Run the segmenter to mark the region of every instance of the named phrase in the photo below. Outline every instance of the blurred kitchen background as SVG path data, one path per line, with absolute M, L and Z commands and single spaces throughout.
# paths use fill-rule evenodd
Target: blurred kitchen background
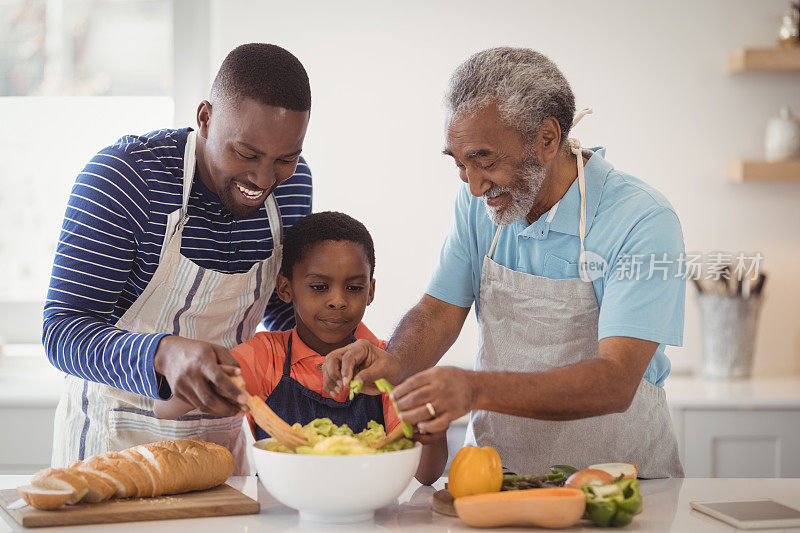
M 786 106 L 800 115 L 800 48 L 778 46 L 784 15 L 791 21 L 790 0 L 570 1 L 325 1 L 291 2 L 231 0 L 0 0 L 0 354 L 0 473 L 33 471 L 49 460 L 52 417 L 60 385 L 41 348 L 41 312 L 63 213 L 74 178 L 93 153 L 127 133 L 195 125 L 195 111 L 225 54 L 240 43 L 260 41 L 282 45 L 303 61 L 312 82 L 312 117 L 304 152 L 314 175 L 314 210 L 341 209 L 366 223 L 376 242 L 377 297 L 364 319 L 379 336 L 388 337 L 400 317 L 422 295 L 451 221 L 453 201 L 459 182 L 452 160 L 443 156 L 443 94 L 451 71 L 472 53 L 496 45 L 526 46 L 544 52 L 562 68 L 575 93 L 578 106 L 595 110 L 573 133 L 586 146 L 606 146 L 608 160 L 618 168 L 652 184 L 669 198 L 682 221 L 687 253 L 762 255 L 760 268 L 768 273 L 758 325 L 751 378 L 711 380 L 702 376 L 703 336 L 694 286 L 688 286 L 684 346 L 666 350 L 674 368 L 666 386 L 688 476 L 800 476 L 800 153 L 789 160 L 764 166 L 766 125 Z M 477 326 L 471 316 L 460 338 L 441 363 L 471 367 L 477 344 Z M 751 49 L 768 49 L 766 56 L 754 56 Z M 25 440 L 13 428 L 26 428 Z

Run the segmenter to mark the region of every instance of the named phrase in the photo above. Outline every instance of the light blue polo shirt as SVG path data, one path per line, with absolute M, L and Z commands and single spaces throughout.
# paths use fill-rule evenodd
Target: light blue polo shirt
M 670 363 L 664 351 L 665 345 L 682 345 L 685 298 L 685 280 L 682 274 L 684 245 L 680 222 L 672 206 L 658 191 L 638 179 L 618 171 L 604 158 L 605 149 L 597 147 L 585 167 L 587 214 L 585 249 L 601 265 L 604 260 L 606 269 L 597 268 L 592 282 L 600 309 L 598 329 L 599 339 L 614 336 L 633 337 L 660 343 L 644 375 L 645 379 L 659 386 L 663 384 L 670 370 Z M 577 178 L 560 202 L 551 222 L 547 222 L 549 211 L 531 225 L 523 218 L 502 229 L 493 258 L 498 263 L 513 270 L 554 279 L 578 278 L 580 197 Z M 497 227 L 488 217 L 483 199 L 471 195 L 466 184 L 460 188 L 456 199 L 454 220 L 441 251 L 439 263 L 427 289 L 427 294 L 456 306 L 479 308 L 481 268 Z

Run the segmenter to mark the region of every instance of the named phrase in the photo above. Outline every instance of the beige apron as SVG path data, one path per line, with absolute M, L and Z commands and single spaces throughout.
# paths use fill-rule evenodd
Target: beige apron
M 166 333 L 222 345 L 229 349 L 252 337 L 264 314 L 267 302 L 273 290 L 282 255 L 280 215 L 273 194 L 268 197 L 266 205 L 274 246 L 271 257 L 253 265 L 247 273 L 229 274 L 202 268 L 181 254 L 182 232 L 188 216 L 187 207 L 194 176 L 196 132 L 189 132 L 184 159 L 183 198 L 182 207 L 169 215 L 159 264 L 151 280 L 142 293 L 115 325 L 126 331 L 148 333 Z M 235 475 L 249 474 L 241 416 L 217 417 L 193 411 L 177 420 L 160 420 L 153 415 L 153 399 L 68 375 L 65 389 L 56 412 L 52 464 L 57 467 L 103 452 L 123 449 L 143 443 L 184 438 L 194 438 L 223 445 L 233 453 L 237 465 Z
M 479 371 L 506 372 L 542 372 L 596 358 L 598 351 L 598 302 L 586 270 L 584 242 L 586 227 L 585 181 L 582 154 L 578 140 L 570 139 L 571 150 L 577 157 L 581 212 L 579 222 L 581 278 L 557 280 L 515 271 L 497 264 L 492 257 L 502 226 L 498 228 L 482 267 L 479 320 L 480 342 L 475 369 Z M 635 464 L 643 478 L 682 477 L 683 471 L 663 388 L 642 379 L 630 407 L 624 412 L 570 421 L 545 421 L 486 411 L 472 411 L 467 434 L 467 444 L 496 447 L 506 468 L 521 474 L 547 473 L 549 464 L 567 464 L 579 468 L 598 463 L 623 462 Z M 555 204 L 548 215 L 551 221 L 559 204 Z M 575 123 L 586 113 L 581 112 Z

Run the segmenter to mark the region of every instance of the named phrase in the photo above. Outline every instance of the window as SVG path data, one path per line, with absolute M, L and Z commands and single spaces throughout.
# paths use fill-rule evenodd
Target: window
M 141 133 L 174 125 L 173 82 L 173 43 L 172 2 L 165 0 L 0 0 L 0 177 L 0 279 L 0 301 L 44 301 L 67 198 L 76 176 L 95 152 L 127 133 Z
M 171 3 L 167 0 L 0 0 L 0 96 L 162 96 L 172 94 L 172 18 Z

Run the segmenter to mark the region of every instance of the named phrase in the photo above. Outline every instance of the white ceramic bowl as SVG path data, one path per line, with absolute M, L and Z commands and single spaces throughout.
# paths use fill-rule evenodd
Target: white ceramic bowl
M 376 509 L 394 502 L 408 485 L 415 473 L 421 456 L 421 444 L 417 443 L 413 448 L 399 451 L 361 455 L 314 455 L 281 453 L 264 450 L 254 445 L 253 452 L 256 468 L 261 482 L 274 498 L 282 503 L 299 511 L 302 519 L 319 522 L 340 523 L 356 522 L 371 519 Z

